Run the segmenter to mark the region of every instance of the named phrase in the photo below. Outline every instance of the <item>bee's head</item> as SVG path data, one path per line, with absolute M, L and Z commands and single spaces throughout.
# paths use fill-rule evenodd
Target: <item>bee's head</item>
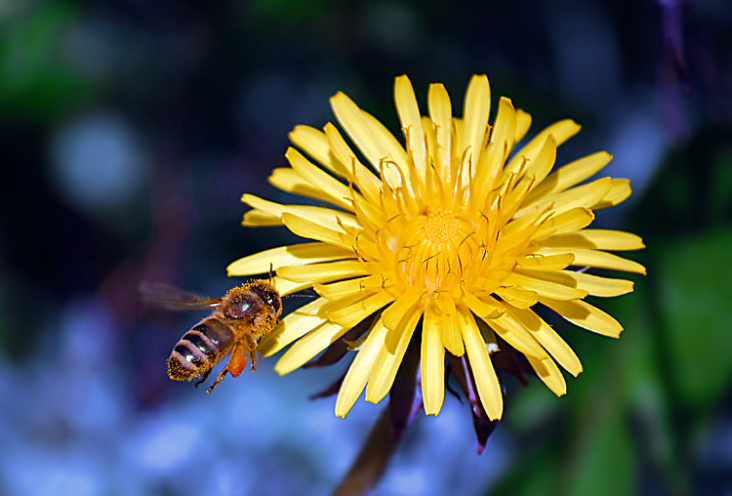
M 265 305 L 273 309 L 277 318 L 282 314 L 282 301 L 279 292 L 268 282 L 264 280 L 257 280 L 250 283 L 249 287 L 250 291 L 258 295 Z
M 226 300 L 222 306 L 222 309 L 226 317 L 234 319 L 241 319 L 247 317 L 255 317 L 264 311 L 272 314 L 276 321 L 282 313 L 282 305 L 280 295 L 271 284 L 263 280 L 257 280 L 239 287 L 232 288 L 227 294 Z

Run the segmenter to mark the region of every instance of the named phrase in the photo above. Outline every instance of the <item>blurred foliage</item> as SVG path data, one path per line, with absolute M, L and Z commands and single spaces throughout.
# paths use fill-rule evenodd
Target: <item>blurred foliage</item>
M 324 16 L 338 3 L 326 0 L 311 1 L 305 2 L 294 0 L 254 0 L 250 2 L 250 12 L 254 14 L 254 22 L 273 22 L 286 24 L 291 24 L 300 23 L 308 21 L 314 21 Z
M 668 335 L 667 351 L 672 358 L 671 379 L 679 396 L 680 406 L 699 414 L 708 413 L 715 405 L 721 393 L 729 386 L 732 375 L 732 361 L 729 354 L 732 349 L 732 326 L 727 312 L 732 294 L 732 280 L 728 269 L 732 252 L 732 227 L 700 233 L 693 238 L 670 242 L 660 250 L 657 293 L 662 327 Z
M 79 10 L 73 3 L 63 1 L 46 3 L 38 2 L 20 3 L 11 0 L 5 3 L 6 15 L 0 18 L 0 111 L 5 117 L 19 114 L 39 119 L 54 118 L 85 97 L 95 88 L 94 83 L 65 57 L 62 49 L 78 19 Z

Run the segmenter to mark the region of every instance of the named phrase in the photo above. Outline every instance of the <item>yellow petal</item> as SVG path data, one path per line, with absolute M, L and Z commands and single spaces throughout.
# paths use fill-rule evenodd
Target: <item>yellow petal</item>
M 579 207 L 554 215 L 542 224 L 536 231 L 532 237 L 535 241 L 550 236 L 578 230 L 588 226 L 594 219 L 594 215 L 591 210 L 582 207 Z
M 404 318 L 399 327 L 389 330 L 385 344 L 375 365 L 366 387 L 366 400 L 375 403 L 380 402 L 390 390 L 415 328 L 422 314 L 421 306 L 414 306 L 404 314 Z M 389 346 L 389 342 L 393 342 L 393 346 Z
M 306 238 L 313 239 L 348 249 L 353 247 L 355 236 L 336 230 L 324 227 L 317 223 L 295 215 L 290 213 L 283 213 L 282 216 L 284 222 L 288 229 L 299 236 Z
M 486 295 L 479 298 L 470 293 L 465 293 L 463 296 L 463 301 L 467 304 L 471 311 L 484 320 L 493 319 L 498 317 L 505 312 L 505 307 L 492 297 Z
M 444 365 L 445 349 L 441 339 L 440 320 L 438 315 L 433 310 L 431 305 L 428 305 L 425 310 L 422 329 L 421 356 L 421 367 L 422 391 L 425 413 L 429 415 L 437 415 L 441 409 L 444 399 L 445 384 L 444 379 Z
M 601 151 L 591 155 L 583 157 L 564 166 L 558 169 L 547 177 L 526 197 L 525 204 L 528 205 L 534 203 L 542 198 L 555 193 L 560 192 L 575 185 L 593 175 L 606 166 L 613 157 L 605 151 Z
M 486 191 L 493 188 L 496 180 L 500 177 L 499 172 L 509 155 L 514 141 L 516 125 L 516 114 L 511 100 L 502 96 L 499 101 L 498 112 L 495 120 L 495 124 L 491 132 L 489 145 L 481 157 L 481 160 L 475 174 L 474 184 L 478 191 Z
M 284 225 L 280 217 L 271 215 L 256 209 L 254 209 L 245 213 L 243 218 L 242 225 L 245 227 L 274 227 Z
M 506 143 L 508 146 L 509 153 L 512 145 L 515 140 L 517 129 L 517 125 L 518 111 L 515 110 L 512 102 L 509 98 L 502 96 L 499 100 L 499 105 L 493 128 L 491 131 L 490 140 L 491 143 L 499 144 Z
M 390 294 L 385 291 L 380 291 L 361 300 L 345 307 L 341 309 L 328 312 L 328 317 L 335 322 L 345 327 L 352 327 L 376 311 L 395 300 Z
M 618 338 L 623 329 L 622 327 L 613 317 L 599 309 L 581 300 L 567 301 L 560 301 L 547 298 L 540 298 L 540 302 L 553 310 L 567 320 L 582 328 L 607 336 Z
M 485 75 L 474 75 L 471 79 L 465 96 L 463 113 L 465 125 L 465 137 L 463 141 L 464 151 L 459 149 L 458 153 L 461 157 L 465 152 L 473 168 L 477 166 L 479 156 L 482 151 L 483 143 L 486 133 L 490 108 L 490 89 L 488 79 Z
M 322 190 L 334 198 L 350 198 L 351 195 L 347 185 L 342 183 L 332 176 L 306 159 L 296 148 L 289 147 L 285 155 L 293 169 L 304 179 L 312 185 Z
M 566 119 L 557 122 L 547 127 L 538 134 L 526 145 L 521 150 L 517 151 L 515 155 L 506 166 L 501 179 L 507 180 L 510 174 L 516 173 L 526 159 L 530 162 L 534 161 L 549 136 L 553 135 L 557 142 L 557 147 L 579 132 L 581 126 L 570 119 Z
M 513 142 L 514 144 L 520 141 L 525 136 L 529 129 L 532 121 L 531 115 L 521 109 L 516 109 L 516 125 L 514 138 Z
M 383 325 L 382 321 L 380 318 L 371 330 L 348 370 L 342 384 L 336 401 L 335 412 L 337 416 L 344 417 L 351 408 L 364 389 L 379 355 L 380 350 L 384 348 L 384 342 L 386 338 L 387 330 Z
M 402 128 L 407 134 L 408 140 L 407 147 L 412 157 L 415 166 L 421 177 L 426 169 L 426 151 L 420 113 L 414 92 L 410 81 L 405 74 L 396 78 L 395 83 L 395 101 Z
M 378 204 L 373 204 L 365 199 L 363 196 L 354 191 L 354 195 L 352 208 L 364 229 L 365 230 L 369 229 L 373 231 L 378 228 L 375 226 L 380 226 L 383 221 L 384 211 L 380 209 Z
M 532 189 L 542 182 L 546 177 L 554 166 L 556 160 L 556 156 L 558 144 L 556 139 L 553 135 L 549 135 L 544 144 L 532 162 L 529 162 L 525 175 L 532 181 Z
M 408 159 L 407 154 L 403 146 L 385 126 L 376 118 L 367 112 L 360 110 L 365 123 L 383 148 L 389 161 L 393 162 L 403 173 L 407 173 L 407 165 Z M 377 162 L 372 164 L 376 167 L 380 164 Z
M 514 181 L 507 183 L 503 186 L 506 190 L 500 193 L 501 213 L 506 217 L 513 217 L 521 205 L 521 203 L 526 194 L 533 185 L 535 180 L 531 177 L 525 175 L 520 178 L 522 179 L 514 178 L 518 181 L 514 187 L 509 185 L 514 184 Z M 547 142 L 553 142 L 553 137 L 550 136 L 547 140 Z M 533 211 L 537 213 L 535 208 Z
M 343 327 L 331 322 L 324 322 L 299 340 L 291 347 L 287 351 L 277 363 L 275 369 L 281 376 L 291 372 L 305 364 L 330 345 L 342 337 L 349 329 Z
M 533 311 L 529 309 L 525 310 L 508 308 L 507 312 L 532 334 L 535 339 L 543 346 L 562 367 L 576 377 L 582 370 L 582 366 L 578 357 L 569 345 L 542 319 Z
M 505 281 L 506 283 L 518 286 L 528 290 L 533 291 L 539 295 L 561 300 L 569 300 L 583 298 L 588 295 L 588 292 L 565 284 L 577 284 L 572 280 L 552 280 L 553 272 L 521 270 L 521 272 L 515 271 L 508 276 Z
M 566 395 L 566 383 L 560 371 L 552 359 L 548 356 L 542 359 L 529 356 L 527 358 L 541 380 L 558 396 Z
M 328 123 L 325 127 L 325 131 L 328 139 L 331 151 L 335 157 L 349 172 L 347 178 L 355 184 L 368 201 L 377 205 L 381 186 L 381 180 L 377 177 L 366 167 L 361 163 L 352 150 L 338 131 L 332 124 Z
M 271 283 L 280 294 L 283 297 L 309 288 L 313 285 L 310 281 L 304 282 L 294 282 L 278 277 L 273 277 L 270 281 Z
M 244 194 L 242 198 L 242 202 L 262 211 L 274 216 L 280 217 L 283 213 L 288 212 L 321 224 L 332 229 L 342 229 L 346 227 L 356 230 L 361 230 L 361 226 L 356 217 L 352 214 L 339 211 L 328 208 L 300 205 L 282 205 L 274 202 L 268 201 L 251 194 Z
M 454 355 L 459 357 L 464 354 L 464 350 L 456 307 L 452 298 L 438 298 L 438 303 L 434 308 L 439 308 L 441 335 L 441 340 L 448 351 Z
M 319 163 L 336 174 L 342 177 L 348 177 L 349 173 L 341 163 L 336 160 L 332 160 L 330 152 L 330 148 L 326 134 L 324 132 L 309 126 L 301 125 L 297 125 L 289 135 L 290 141 L 304 151 Z
M 230 264 L 227 268 L 228 276 L 243 276 L 266 273 L 272 270 L 276 270 L 283 266 L 303 265 L 307 264 L 355 257 L 353 251 L 341 247 L 318 242 L 314 242 L 280 247 L 260 252 L 240 259 Z
M 574 285 L 579 289 L 587 291 L 590 295 L 602 297 L 611 297 L 620 296 L 632 292 L 634 286 L 632 281 L 621 279 L 607 278 L 585 273 L 580 273 L 573 271 L 558 271 L 551 275 L 557 280 L 567 280 L 566 284 L 571 284 L 567 281 L 572 280 Z
M 348 260 L 321 264 L 315 264 L 303 266 L 287 266 L 283 267 L 278 270 L 278 275 L 286 279 L 296 282 L 304 282 L 309 281 L 315 283 L 320 283 L 333 281 L 343 279 L 349 277 L 363 276 L 368 274 L 365 263 L 355 260 Z
M 497 245 L 494 249 L 494 251 L 502 252 L 507 251 L 513 253 L 518 246 L 523 246 L 527 240 L 532 239 L 539 228 L 550 220 L 552 222 L 544 228 L 548 232 L 558 223 L 557 219 L 551 220 L 554 213 L 549 209 L 543 212 L 535 211 L 509 221 L 502 229 L 497 241 Z M 592 211 L 587 209 L 591 217 L 594 218 Z M 571 219 L 560 219 L 560 221 L 569 220 Z
M 401 295 L 383 312 L 382 317 L 385 326 L 389 329 L 396 329 L 397 327 L 401 327 L 400 324 L 409 310 L 415 305 L 420 298 L 421 295 L 419 291 L 408 291 Z
M 364 297 L 369 293 L 369 289 L 374 287 L 374 282 L 382 280 L 380 275 L 369 276 L 335 282 L 328 284 L 314 284 L 313 287 L 318 294 L 331 301 L 337 300 L 356 295 Z
M 422 126 L 425 133 L 426 152 L 429 164 L 425 170 L 424 178 L 424 190 L 419 193 L 414 195 L 415 199 L 424 195 L 424 197 L 431 197 L 440 193 L 445 190 L 444 186 L 437 182 L 438 178 L 436 174 L 437 166 L 436 162 L 437 152 L 437 145 L 436 136 L 434 131 L 435 127 L 431 119 L 426 116 L 422 116 Z M 414 175 L 416 176 L 416 169 L 410 166 L 410 170 L 415 171 Z M 439 197 L 441 201 L 446 201 Z M 434 198 L 438 198 L 436 195 Z
M 257 349 L 263 357 L 272 355 L 318 326 L 327 321 L 327 317 L 320 312 L 321 308 L 328 301 L 323 298 L 319 298 L 312 302 L 307 304 L 292 312 L 283 319 L 279 323 L 271 333 L 263 338 L 260 342 Z
M 490 327 L 510 345 L 517 350 L 525 354 L 530 354 L 539 357 L 543 357 L 546 353 L 531 334 L 520 324 L 506 313 L 495 319 L 483 320 Z
M 536 292 L 515 286 L 511 286 L 509 287 L 502 287 L 495 290 L 495 294 L 501 297 L 503 301 L 514 307 L 521 308 L 529 308 L 538 302 L 538 296 Z
M 524 269 L 542 270 L 551 271 L 560 270 L 565 268 L 572 264 L 574 260 L 574 255 L 570 253 L 562 253 L 554 255 L 544 255 L 536 253 L 533 253 L 516 260 L 517 267 Z
M 288 167 L 286 168 L 275 168 L 269 178 L 269 182 L 274 186 L 280 190 L 298 195 L 309 197 L 335 205 L 346 210 L 352 210 L 351 203 L 347 197 L 335 196 L 319 187 L 312 184 L 301 177 L 294 169 Z
M 452 119 L 453 150 L 464 150 L 465 147 L 463 142 L 465 137 L 465 123 L 464 119 L 456 118 Z M 456 177 L 457 167 L 458 167 L 462 157 L 458 156 L 453 152 L 454 157 L 451 164 L 451 174 L 454 179 Z
M 631 195 L 632 191 L 630 187 L 630 181 L 627 179 L 612 179 L 612 189 L 607 193 L 603 199 L 592 206 L 592 208 L 596 210 L 611 207 L 621 203 L 627 199 Z
M 516 216 L 520 216 L 535 208 L 541 210 L 550 205 L 555 212 L 563 212 L 578 207 L 585 207 L 592 206 L 601 201 L 610 191 L 613 187 L 611 178 L 605 177 L 587 184 L 563 191 L 563 192 L 545 197 L 540 201 L 517 212 Z
M 479 397 L 489 419 L 496 420 L 501 418 L 503 409 L 503 399 L 500 385 L 488 353 L 487 348 L 479 329 L 471 313 L 465 308 L 459 308 L 458 312 L 463 339 L 471 369 L 475 380 Z
M 543 239 L 537 243 L 543 247 L 568 248 L 578 248 L 595 249 L 616 251 L 635 250 L 646 248 L 641 238 L 635 234 L 613 230 L 591 229 L 584 229 L 577 232 L 556 235 Z
M 382 159 L 388 158 L 388 154 L 383 147 L 379 137 L 374 134 L 370 126 L 364 119 L 361 109 L 347 96 L 343 93 L 339 92 L 330 99 L 331 106 L 336 117 L 343 128 L 366 158 L 374 165 L 378 165 Z
M 613 254 L 602 251 L 583 249 L 545 248 L 540 248 L 537 253 L 552 255 L 561 252 L 568 252 L 573 254 L 575 258 L 573 265 L 609 269 L 646 275 L 645 267 L 637 262 L 617 256 Z
M 436 142 L 436 159 L 435 166 L 444 185 L 450 183 L 450 165 L 452 153 L 452 128 L 451 124 L 452 114 L 451 104 L 449 96 L 445 88 L 442 84 L 433 84 L 429 86 L 428 99 L 428 103 L 430 116 L 435 126 Z

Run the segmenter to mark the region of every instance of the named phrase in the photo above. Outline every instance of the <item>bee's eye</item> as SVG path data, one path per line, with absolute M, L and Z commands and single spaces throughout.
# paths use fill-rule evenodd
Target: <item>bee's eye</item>
M 241 319 L 249 316 L 260 303 L 251 299 L 251 297 L 247 295 L 243 295 L 228 302 L 222 309 L 226 317 L 234 319 Z

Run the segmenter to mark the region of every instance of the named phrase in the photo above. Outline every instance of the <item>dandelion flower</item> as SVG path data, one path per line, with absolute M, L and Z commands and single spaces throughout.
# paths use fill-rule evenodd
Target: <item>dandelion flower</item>
M 632 281 L 589 274 L 586 267 L 644 274 L 644 266 L 609 252 L 644 248 L 640 237 L 626 232 L 590 228 L 596 210 L 619 204 L 631 194 L 628 180 L 605 177 L 586 182 L 612 159 L 604 150 L 554 169 L 557 147 L 579 132 L 580 126 L 569 118 L 552 124 L 529 140 L 524 140 L 532 118 L 502 96 L 493 124 L 489 126 L 490 92 L 487 76 L 473 76 L 464 99 L 462 118 L 453 117 L 451 101 L 443 84 L 431 84 L 428 94 L 428 116 L 422 116 L 408 77 L 396 77 L 394 94 L 404 142 L 342 92 L 330 98 L 335 117 L 351 143 L 330 122 L 322 130 L 298 125 L 289 136 L 296 147 L 285 152 L 290 167 L 276 168 L 269 180 L 276 188 L 331 206 L 281 205 L 247 193 L 242 200 L 253 208 L 244 215 L 244 226 L 283 226 L 312 242 L 276 248 L 238 260 L 228 267 L 229 275 L 244 276 L 276 270 L 275 283 L 284 295 L 311 287 L 320 297 L 288 315 L 259 346 L 264 357 L 290 346 L 275 366 L 282 375 L 301 367 L 337 344 L 356 354 L 340 385 L 335 410 L 344 417 L 364 390 L 367 401 L 378 403 L 393 389 L 401 365 L 415 372 L 426 414 L 438 414 L 444 401 L 446 371 L 462 367 L 462 381 L 469 380 L 475 403 L 491 422 L 500 419 L 503 409 L 502 388 L 494 361 L 501 350 L 515 352 L 556 395 L 563 395 L 567 388 L 560 367 L 575 376 L 583 370 L 579 359 L 567 343 L 535 310 L 542 305 L 575 325 L 606 336 L 618 337 L 623 328 L 612 316 L 583 300 L 586 296 L 613 297 L 633 291 Z M 413 349 L 416 360 L 406 360 L 407 349 Z

